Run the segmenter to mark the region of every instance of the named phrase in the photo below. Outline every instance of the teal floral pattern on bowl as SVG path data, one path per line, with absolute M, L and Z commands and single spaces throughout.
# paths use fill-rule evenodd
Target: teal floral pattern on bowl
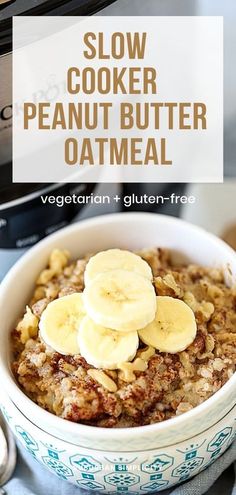
M 7 396 L 3 395 L 0 405 L 3 414 L 13 433 L 30 454 L 47 469 L 61 479 L 66 480 L 84 489 L 107 494 L 115 493 L 140 494 L 158 492 L 187 480 L 207 467 L 227 449 L 235 437 L 236 413 L 236 406 L 219 422 L 204 432 L 190 439 L 172 446 L 141 451 L 134 451 L 118 453 L 87 449 L 58 439 L 45 432 L 30 422 L 16 407 Z

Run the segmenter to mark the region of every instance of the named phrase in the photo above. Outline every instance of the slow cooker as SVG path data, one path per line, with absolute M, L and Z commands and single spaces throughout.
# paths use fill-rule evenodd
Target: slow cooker
M 50 193 L 56 195 L 89 195 L 94 188 L 95 184 L 13 184 L 11 167 L 12 153 L 12 74 L 12 16 L 21 15 L 40 15 L 61 16 L 92 15 L 115 1 L 112 0 L 0 0 L 0 129 L 0 279 L 20 255 L 29 247 L 45 236 L 69 223 L 83 208 L 83 204 L 69 204 L 60 208 L 55 204 L 49 204 L 45 207 L 42 202 L 41 196 Z M 20 111 L 20 102 L 19 107 L 13 110 Z

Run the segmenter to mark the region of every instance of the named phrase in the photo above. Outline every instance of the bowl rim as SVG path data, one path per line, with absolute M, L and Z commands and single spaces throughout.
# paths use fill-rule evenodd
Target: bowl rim
M 9 403 L 14 409 L 16 414 L 23 418 L 26 423 L 30 425 L 31 428 L 50 436 L 57 441 L 71 445 L 92 453 L 95 452 L 102 452 L 111 454 L 116 452 L 116 450 L 113 451 L 109 450 L 105 450 L 97 447 L 95 448 L 80 446 L 73 442 L 69 440 L 62 439 L 57 437 L 54 433 L 50 433 L 43 429 L 44 428 L 32 422 L 32 420 L 25 415 L 14 402 L 5 391 L 4 395 L 3 404 L 4 406 L 6 399 Z M 153 447 L 148 449 L 144 449 L 138 448 L 135 452 L 138 453 L 144 452 L 160 451 L 163 449 L 168 449 L 172 447 L 177 447 L 186 442 L 191 441 L 202 435 L 205 436 L 209 430 L 213 429 L 231 415 L 235 416 L 236 412 L 236 405 L 235 403 L 225 415 L 221 418 L 202 431 L 193 435 L 188 436 L 185 440 L 179 440 L 176 442 L 158 447 Z M 135 450 L 127 450 L 122 452 L 122 454 L 127 453 L 134 453 Z
M 43 421 L 54 429 L 62 432 L 85 437 L 91 441 L 95 436 L 97 440 L 107 438 L 107 440 L 127 440 L 128 436 L 136 437 L 143 433 L 144 434 L 152 435 L 171 427 L 176 428 L 184 427 L 186 420 L 194 421 L 200 412 L 206 414 L 208 409 L 215 403 L 223 398 L 225 393 L 236 387 L 236 373 L 214 394 L 209 398 L 197 406 L 181 415 L 166 420 L 162 422 L 141 426 L 125 428 L 108 428 L 86 425 L 80 423 L 76 423 L 57 416 L 52 413 L 47 411 L 34 402 L 20 389 L 11 372 L 7 363 L 2 358 L 0 349 L 0 373 L 2 385 L 10 396 L 8 397 L 17 397 L 20 403 L 23 401 L 28 408 L 30 416 L 37 418 L 39 414 Z M 178 218 L 161 214 L 145 212 L 140 212 L 124 213 L 125 212 L 96 216 L 79 222 L 63 228 L 40 241 L 21 257 L 10 270 L 3 280 L 0 286 L 0 301 L 6 289 L 14 283 L 15 276 L 24 269 L 27 264 L 44 248 L 48 247 L 59 239 L 65 237 L 69 234 L 91 227 L 109 223 L 126 223 L 131 222 L 140 218 L 154 221 L 157 216 L 160 221 L 170 225 L 182 225 L 191 230 L 204 236 L 222 248 L 225 252 L 229 254 L 229 259 L 235 258 L 235 267 L 236 265 L 236 252 L 222 240 L 213 234 L 206 231 L 202 228 Z

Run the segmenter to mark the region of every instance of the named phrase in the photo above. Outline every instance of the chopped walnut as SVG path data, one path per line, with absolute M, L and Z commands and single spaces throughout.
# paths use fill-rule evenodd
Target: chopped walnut
M 29 307 L 30 306 L 26 306 L 26 311 L 24 315 L 22 321 L 21 319 L 16 328 L 16 329 L 20 334 L 20 339 L 22 344 L 24 344 L 32 337 L 36 337 L 38 332 L 38 318 L 34 315 Z
M 51 282 L 49 282 L 45 288 L 46 298 L 49 299 L 53 300 L 54 299 L 58 296 L 59 288 L 58 284 Z
M 50 258 L 49 259 L 49 267 L 53 270 L 55 274 L 59 274 L 62 272 L 63 268 L 65 268 L 68 262 L 68 260 L 70 256 L 69 252 L 65 250 L 54 249 L 51 254 Z
M 55 274 L 53 270 L 50 268 L 43 270 L 40 274 L 36 282 L 37 285 L 45 285 L 53 278 Z
M 146 362 L 142 359 L 138 357 L 133 362 L 129 363 L 128 362 L 117 365 L 120 370 L 119 374 L 119 378 L 123 380 L 123 381 L 130 382 L 134 381 L 136 378 L 134 371 L 141 371 L 141 372 L 146 370 L 148 366 L 147 362 Z
M 162 277 L 156 277 L 154 280 L 154 284 L 158 294 L 161 295 L 166 296 L 170 296 L 181 297 L 182 295 L 182 290 L 177 284 L 174 277 L 171 273 L 168 273 Z
M 99 383 L 106 389 L 111 392 L 116 392 L 117 390 L 117 386 L 116 384 L 107 374 L 100 370 L 96 369 L 89 369 L 88 372 L 87 372 L 90 377 Z
M 32 304 L 33 304 L 39 300 L 44 298 L 45 296 L 45 287 L 43 286 L 38 286 L 35 291 L 33 297 Z
M 148 346 L 148 347 L 139 351 L 138 350 L 137 357 L 140 357 L 143 361 L 147 362 L 155 353 L 155 348 Z
M 186 304 L 192 309 L 194 313 L 200 313 L 205 321 L 209 320 L 213 314 L 215 309 L 213 304 L 204 300 L 202 302 L 198 302 L 195 297 L 191 292 L 187 291 L 184 294 L 183 299 Z
M 39 285 L 46 285 L 54 276 L 59 275 L 66 266 L 68 262 L 69 257 L 69 253 L 67 251 L 63 251 L 58 249 L 54 249 L 51 254 L 49 260 L 49 268 L 46 269 L 42 271 L 37 280 L 36 284 Z

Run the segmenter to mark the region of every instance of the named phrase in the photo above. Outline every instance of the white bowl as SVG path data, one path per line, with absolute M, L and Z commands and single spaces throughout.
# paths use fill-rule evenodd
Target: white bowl
M 199 228 L 175 218 L 155 214 L 139 213 L 124 213 L 99 217 L 81 222 L 61 230 L 53 235 L 40 242 L 18 261 L 1 284 L 0 291 L 0 374 L 2 382 L 12 400 L 23 414 L 44 430 L 58 438 L 82 447 L 109 451 L 124 452 L 129 444 L 129 452 L 169 446 L 188 439 L 204 431 L 224 417 L 235 404 L 236 376 L 235 374 L 224 386 L 209 399 L 185 414 L 163 422 L 142 427 L 115 429 L 98 428 L 74 423 L 55 416 L 39 407 L 24 394 L 17 384 L 10 369 L 10 350 L 9 335 L 32 292 L 35 280 L 40 272 L 45 266 L 51 251 L 54 247 L 69 249 L 73 256 L 76 257 L 88 252 L 114 247 L 133 249 L 158 246 L 170 248 L 193 262 L 204 265 L 223 267 L 228 283 L 232 283 L 236 275 L 236 253 L 219 239 Z
M 136 494 L 142 494 L 160 491 L 180 483 L 194 476 L 207 467 L 213 462 L 227 449 L 234 439 L 236 426 L 236 406 L 219 422 L 204 432 L 184 441 L 169 447 L 121 453 L 80 448 L 76 445 L 59 439 L 49 434 L 37 427 L 19 411 L 6 395 L 2 393 L 0 401 L 0 407 L 13 433 L 30 454 L 52 473 L 56 474 L 61 480 L 66 480 L 84 489 L 107 494 L 121 492 Z

